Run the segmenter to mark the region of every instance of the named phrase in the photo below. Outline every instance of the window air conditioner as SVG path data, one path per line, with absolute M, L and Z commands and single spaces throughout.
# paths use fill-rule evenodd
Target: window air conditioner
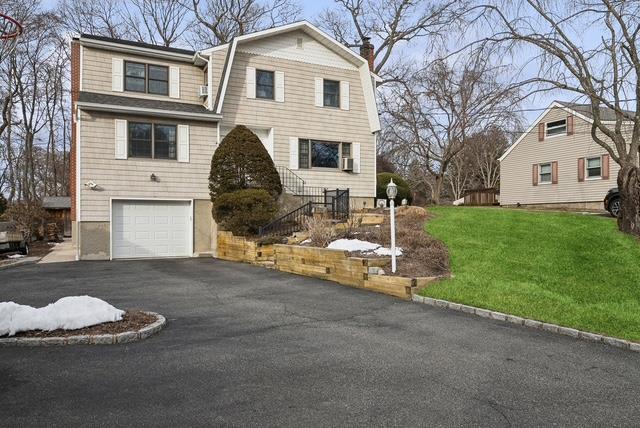
M 354 161 L 353 158 L 343 158 L 342 161 L 342 170 L 345 171 L 353 171 L 353 165 Z
M 208 96 L 208 86 L 206 85 L 202 85 L 200 86 L 199 87 L 199 97 L 204 97 Z

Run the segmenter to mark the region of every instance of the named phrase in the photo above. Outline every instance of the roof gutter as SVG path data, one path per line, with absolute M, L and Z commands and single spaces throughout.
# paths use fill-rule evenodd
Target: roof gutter
M 99 40 L 84 38 L 80 37 L 78 40 L 82 46 L 85 46 L 100 49 L 104 49 L 118 52 L 139 54 L 144 56 L 189 63 L 193 64 L 195 60 L 194 55 L 159 50 L 136 46 L 126 45 Z
M 77 102 L 76 104 L 79 109 L 91 111 L 112 112 L 129 114 L 148 115 L 163 117 L 187 119 L 197 121 L 205 121 L 216 122 L 222 118 L 222 115 L 201 113 L 194 113 L 171 110 L 166 110 L 123 106 L 119 105 L 82 102 Z

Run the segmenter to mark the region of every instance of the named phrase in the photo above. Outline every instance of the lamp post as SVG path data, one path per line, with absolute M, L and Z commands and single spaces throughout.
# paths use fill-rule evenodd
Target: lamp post
M 397 195 L 397 185 L 391 179 L 386 189 L 386 193 L 390 201 L 390 213 L 391 235 L 391 245 L 392 267 L 392 273 L 396 273 L 396 259 L 395 236 L 395 198 Z

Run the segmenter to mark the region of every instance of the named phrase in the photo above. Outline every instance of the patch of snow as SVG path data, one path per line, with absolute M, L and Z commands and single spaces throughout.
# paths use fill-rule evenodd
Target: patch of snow
M 10 255 L 6 257 L 10 259 L 15 259 L 24 258 L 25 256 L 26 255 L 18 254 L 13 254 L 15 255 Z
M 458 199 L 454 201 L 453 200 L 453 205 L 456 206 L 464 205 L 464 197 L 459 199 Z
M 380 245 L 366 241 L 355 239 L 339 239 L 330 243 L 327 248 L 332 249 L 344 250 L 352 252 L 353 251 L 360 251 L 365 252 L 372 251 L 380 247 Z
M 374 227 L 379 228 L 381 227 L 381 225 L 377 225 Z
M 380 247 L 375 250 L 374 251 L 375 254 L 381 256 L 391 256 L 392 252 L 390 248 Z M 396 247 L 395 250 L 396 256 L 401 256 L 403 255 L 403 251 L 401 247 Z
M 311 239 L 306 239 L 299 244 L 307 244 L 312 242 Z
M 0 336 L 7 335 L 12 336 L 21 331 L 37 330 L 50 331 L 58 329 L 73 330 L 107 322 L 113 322 L 121 320 L 124 312 L 100 299 L 88 296 L 71 296 L 64 297 L 53 303 L 41 308 L 36 308 L 26 305 L 22 305 L 12 302 L 0 302 Z

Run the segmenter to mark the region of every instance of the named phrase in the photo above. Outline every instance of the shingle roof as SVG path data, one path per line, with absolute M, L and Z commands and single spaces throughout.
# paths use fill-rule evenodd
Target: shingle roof
M 43 198 L 42 204 L 43 208 L 48 209 L 69 209 L 71 206 L 71 198 L 67 196 L 49 196 Z
M 126 96 L 121 96 L 80 91 L 78 102 L 94 103 L 98 104 L 150 109 L 202 114 L 217 116 L 214 112 L 207 109 L 203 105 L 176 102 L 159 100 L 138 98 Z
M 91 39 L 96 40 L 113 43 L 144 48 L 176 53 L 181 54 L 190 55 L 194 55 L 196 51 L 185 49 L 175 48 L 162 46 L 146 43 L 133 41 L 88 34 L 82 34 L 81 38 Z
M 592 109 L 591 104 L 569 103 L 571 102 L 555 101 L 562 105 L 581 114 L 590 118 L 593 118 Z M 599 107 L 601 119 L 605 121 L 612 121 L 616 120 L 616 116 L 615 111 L 607 107 Z M 623 110 L 631 116 L 635 115 L 635 111 Z

